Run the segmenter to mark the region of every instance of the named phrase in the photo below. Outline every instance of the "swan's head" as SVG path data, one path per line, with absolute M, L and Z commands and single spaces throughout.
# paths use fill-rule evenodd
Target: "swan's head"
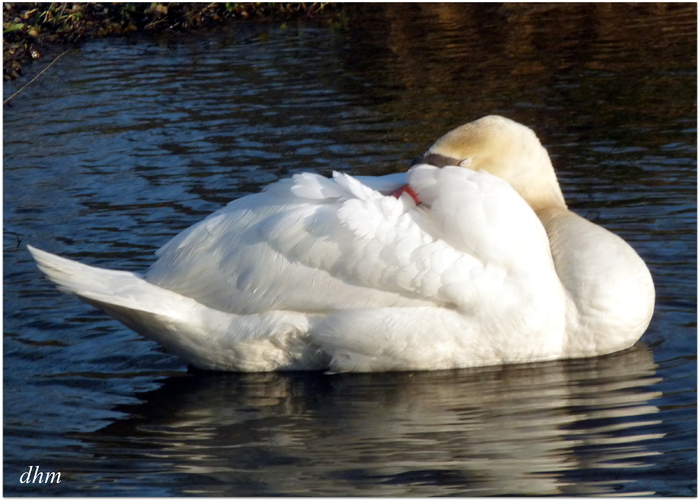
M 448 165 L 456 165 L 475 170 L 482 169 L 505 180 L 536 210 L 554 206 L 566 207 L 556 176 L 547 152 L 531 129 L 514 121 L 500 116 L 491 115 L 463 125 L 447 133 L 435 142 L 424 155 L 414 160 L 413 165 L 421 163 L 442 167 Z

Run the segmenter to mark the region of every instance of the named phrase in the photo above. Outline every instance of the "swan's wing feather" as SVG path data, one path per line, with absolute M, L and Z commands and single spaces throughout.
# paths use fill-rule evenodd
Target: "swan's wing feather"
M 293 176 L 294 182 L 291 188 L 291 192 L 298 197 L 313 200 L 319 200 L 338 199 L 348 195 L 339 184 L 333 179 L 328 178 L 311 173 L 301 173 Z
M 429 233 L 419 222 L 423 217 L 410 199 L 396 199 L 392 197 L 384 197 L 377 199 L 363 200 L 357 199 L 347 200 L 337 211 L 337 217 L 345 235 L 346 245 L 343 249 L 343 258 L 334 263 L 333 272 L 347 280 L 356 280 L 368 287 L 415 294 L 437 303 L 449 303 L 453 299 L 440 293 L 442 287 L 451 282 L 449 269 L 461 265 L 471 268 L 480 265 L 473 258 L 457 250 Z
M 350 276 L 354 271 L 338 264 L 347 258 L 355 239 L 353 233 L 342 226 L 338 219 L 338 210 L 346 202 L 359 196 L 369 200 L 385 197 L 349 177 L 336 176 L 340 183 L 311 173 L 276 183 L 261 193 L 239 199 L 178 235 L 157 252 L 159 258 L 145 276 L 148 281 L 196 299 L 209 307 L 236 313 L 250 313 L 275 309 L 310 311 L 378 305 L 424 305 L 428 302 L 410 290 L 403 294 L 399 291 L 376 288 Z
M 239 199 L 176 237 L 159 251 L 159 260 L 146 275 L 147 280 L 193 298 L 211 307 L 235 313 L 249 313 L 274 309 L 313 311 L 367 307 L 434 305 L 473 305 L 484 287 L 494 288 L 505 278 L 503 263 L 489 258 L 489 251 L 500 247 L 506 262 L 517 251 L 506 236 L 488 239 L 489 223 L 515 232 L 521 221 L 508 222 L 507 213 L 517 195 L 512 189 L 506 190 L 504 208 L 484 208 L 479 193 L 489 181 L 474 182 L 474 176 L 492 176 L 459 168 L 446 176 L 434 169 L 421 174 L 437 195 L 428 200 L 432 205 L 418 206 L 408 197 L 397 198 L 385 196 L 346 174 L 336 174 L 332 180 L 313 174 L 296 175 L 292 180 L 281 181 L 259 194 Z M 470 228 L 470 218 L 481 218 L 476 228 Z M 486 210 L 495 210 L 499 215 L 490 219 Z M 501 182 L 491 187 L 497 191 L 507 185 Z M 485 244 L 473 243 L 469 239 L 485 239 Z

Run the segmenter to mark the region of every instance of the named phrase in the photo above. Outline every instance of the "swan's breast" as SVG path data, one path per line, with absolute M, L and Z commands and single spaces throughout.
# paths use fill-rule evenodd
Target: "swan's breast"
M 645 263 L 628 243 L 615 234 L 567 210 L 556 208 L 538 213 L 547 230 L 557 273 L 567 292 L 568 299 L 567 318 L 567 357 L 579 357 L 605 354 L 627 348 L 636 342 L 647 328 L 653 313 L 655 293 L 651 275 Z

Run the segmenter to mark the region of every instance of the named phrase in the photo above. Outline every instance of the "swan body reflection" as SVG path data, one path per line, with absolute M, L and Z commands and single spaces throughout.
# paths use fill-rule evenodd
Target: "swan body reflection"
M 225 496 L 309 494 L 333 496 L 380 496 L 593 495 L 614 494 L 621 487 L 630 495 L 650 494 L 638 476 L 656 462 L 663 432 L 659 424 L 655 402 L 661 396 L 651 351 L 641 344 L 612 356 L 572 361 L 446 371 L 384 374 L 244 374 L 199 373 L 167 379 L 159 389 L 138 395 L 141 402 L 116 408 L 126 416 L 95 432 L 78 434 L 85 449 L 104 459 L 105 476 L 127 455 L 148 455 L 157 449 L 159 457 L 149 459 L 157 472 L 179 472 L 176 491 L 189 495 Z M 137 476 L 129 469 L 123 477 Z

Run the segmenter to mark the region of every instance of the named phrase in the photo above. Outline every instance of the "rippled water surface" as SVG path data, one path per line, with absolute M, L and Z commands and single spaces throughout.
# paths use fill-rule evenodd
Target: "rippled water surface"
M 430 5 L 367 6 L 338 23 L 241 24 L 229 33 L 93 41 L 68 54 L 4 109 L 4 495 L 228 495 L 564 495 L 617 494 L 696 495 L 696 8 L 694 4 Z M 297 374 L 236 375 L 198 372 L 75 298 L 57 292 L 35 267 L 26 249 L 27 243 L 94 265 L 142 271 L 153 261 L 153 252 L 174 235 L 232 199 L 254 192 L 272 181 L 302 171 L 378 174 L 399 171 L 449 128 L 490 113 L 503 114 L 533 127 L 550 151 L 570 208 L 626 238 L 649 264 L 658 290 L 655 316 L 641 343 L 625 352 L 597 359 L 443 372 L 357 375 Z M 61 474 L 61 484 L 22 484 L 19 477 L 32 465 Z M 24 82 L 5 84 L 5 97 Z

